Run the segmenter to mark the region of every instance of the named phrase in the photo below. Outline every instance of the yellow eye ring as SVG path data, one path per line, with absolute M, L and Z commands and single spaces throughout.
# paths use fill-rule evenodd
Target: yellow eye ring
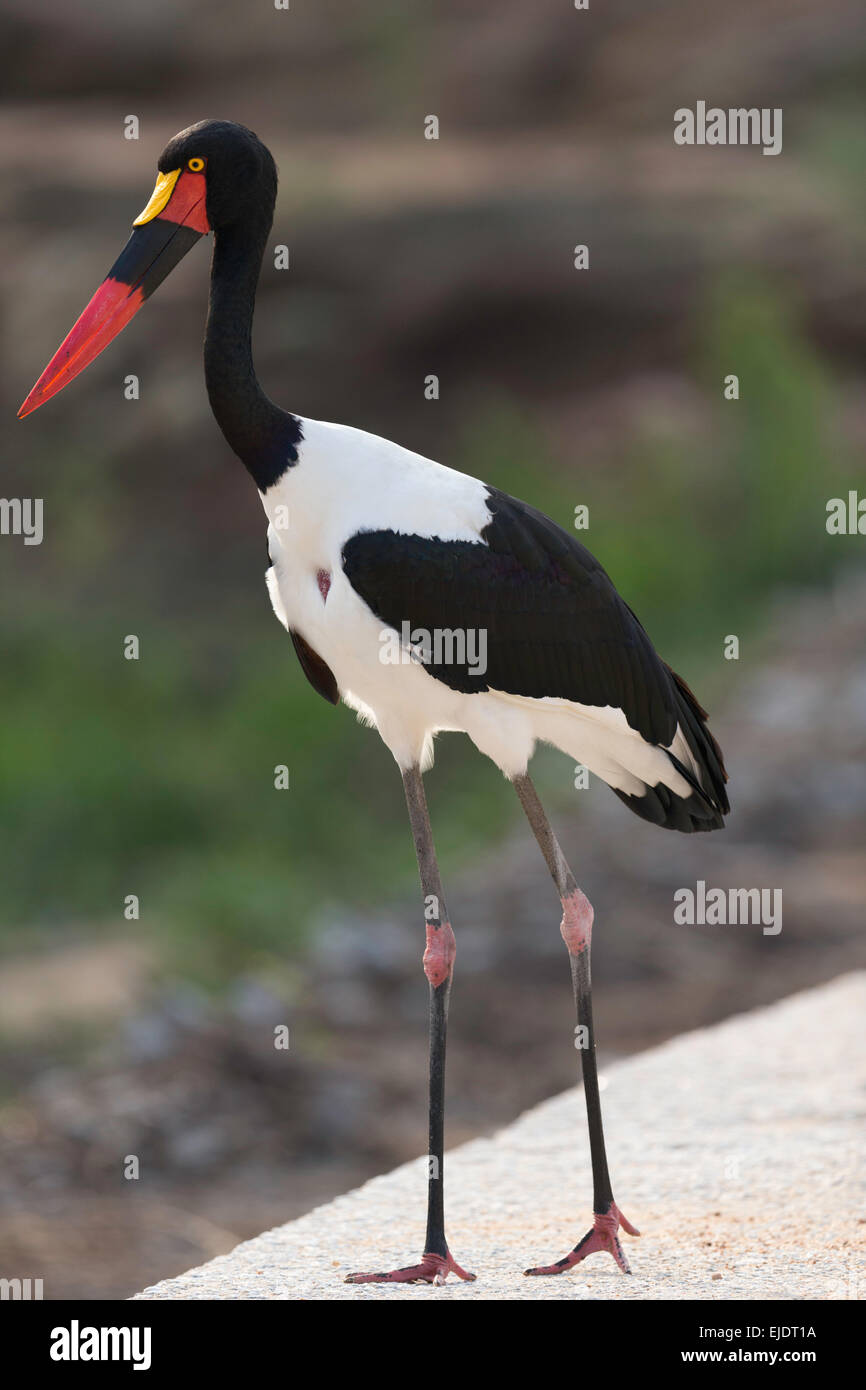
M 203 158 L 199 157 L 193 157 L 188 162 L 187 168 L 193 172 L 201 172 L 205 166 L 205 162 Z

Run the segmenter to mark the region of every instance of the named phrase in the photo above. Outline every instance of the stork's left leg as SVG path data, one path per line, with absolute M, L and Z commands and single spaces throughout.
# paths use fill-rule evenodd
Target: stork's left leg
M 608 1251 L 625 1274 L 631 1272 L 618 1236 L 620 1226 L 631 1235 L 640 1235 L 619 1210 L 613 1199 L 603 1134 L 591 999 L 590 955 L 593 908 L 576 883 L 529 777 L 524 775 L 514 778 L 515 788 L 554 881 L 563 909 L 561 932 L 569 953 L 574 991 L 577 1020 L 576 1036 L 580 1045 L 594 1187 L 594 1225 L 568 1255 L 554 1264 L 526 1269 L 526 1275 L 549 1275 L 562 1273 L 596 1251 Z
M 345 1281 L 350 1283 L 401 1282 L 444 1283 L 449 1272 L 464 1280 L 474 1280 L 476 1276 L 463 1270 L 452 1257 L 445 1237 L 443 1179 L 444 1147 L 444 1082 L 447 1016 L 456 945 L 445 904 L 420 767 L 416 765 L 403 773 L 404 787 L 415 846 L 424 901 L 426 940 L 423 965 L 429 988 L 430 1051 L 429 1058 L 429 1132 L 427 1228 L 423 1255 L 420 1263 L 386 1272 L 350 1274 Z

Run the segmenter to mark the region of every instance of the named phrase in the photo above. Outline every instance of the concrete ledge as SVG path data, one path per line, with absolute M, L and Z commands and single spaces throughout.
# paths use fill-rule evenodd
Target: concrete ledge
M 772 1006 L 688 1035 L 609 1068 L 603 1080 L 606 1127 L 616 1199 L 644 1238 L 624 1238 L 635 1275 L 627 1279 L 605 1255 L 595 1255 L 570 1274 L 541 1280 L 522 1277 L 525 1266 L 563 1256 L 588 1226 L 591 1207 L 590 1168 L 581 1090 L 576 1088 L 535 1108 L 493 1138 L 469 1143 L 447 1155 L 448 1230 L 456 1258 L 479 1276 L 474 1285 L 449 1280 L 445 1286 L 345 1285 L 342 1276 L 354 1269 L 388 1268 L 416 1260 L 422 1248 L 426 1164 L 416 1160 L 198 1268 L 144 1290 L 138 1299 L 719 1299 L 847 1299 L 864 1295 L 864 1224 L 858 1224 L 863 1161 L 864 1021 L 866 1017 L 866 973 L 859 972 Z

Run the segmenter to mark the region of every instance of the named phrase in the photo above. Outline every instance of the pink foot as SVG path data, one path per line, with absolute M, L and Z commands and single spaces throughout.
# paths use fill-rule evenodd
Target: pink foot
M 463 1270 L 448 1252 L 446 1258 L 434 1253 L 425 1252 L 419 1264 L 380 1273 L 353 1273 L 345 1277 L 345 1282 L 352 1284 L 376 1282 L 394 1282 L 423 1283 L 440 1285 L 445 1283 L 449 1273 L 454 1273 L 463 1281 L 475 1281 L 476 1275 Z
M 620 1225 L 630 1235 L 638 1237 L 640 1233 L 623 1215 L 614 1202 L 606 1212 L 595 1214 L 593 1227 L 566 1257 L 551 1265 L 534 1267 L 526 1270 L 524 1274 L 534 1276 L 559 1274 L 579 1263 L 594 1252 L 606 1251 L 611 1254 L 622 1271 L 629 1275 L 631 1271 L 620 1242 L 618 1232 Z

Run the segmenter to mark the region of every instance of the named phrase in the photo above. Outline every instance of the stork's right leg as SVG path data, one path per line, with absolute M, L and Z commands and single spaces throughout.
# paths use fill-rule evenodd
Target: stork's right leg
M 381 1273 L 355 1273 L 346 1277 L 349 1283 L 386 1282 L 444 1283 L 450 1272 L 465 1280 L 474 1280 L 476 1275 L 465 1272 L 451 1256 L 445 1236 L 443 1178 L 444 1150 L 444 1083 L 447 1015 L 456 946 L 444 900 L 420 768 L 416 765 L 404 773 L 404 786 L 417 857 L 424 901 L 426 940 L 423 964 L 429 987 L 430 1035 L 428 1197 L 427 1228 L 424 1250 L 420 1263 Z
M 529 776 L 514 777 L 514 786 L 554 881 L 563 909 L 561 932 L 569 953 L 577 1018 L 576 1036 L 580 1046 L 594 1188 L 594 1224 L 567 1256 L 551 1265 L 533 1267 L 524 1271 L 528 1275 L 549 1275 L 561 1273 L 598 1251 L 608 1251 L 625 1274 L 631 1272 L 618 1236 L 620 1227 L 634 1237 L 640 1234 L 623 1216 L 613 1199 L 603 1134 L 591 997 L 590 954 L 593 908 L 574 879 Z

